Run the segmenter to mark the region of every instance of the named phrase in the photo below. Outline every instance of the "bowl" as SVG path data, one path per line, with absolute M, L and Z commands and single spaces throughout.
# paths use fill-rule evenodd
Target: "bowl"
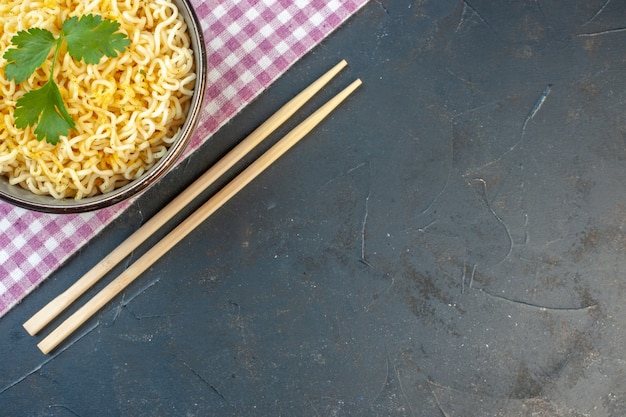
M 125 185 L 108 192 L 90 197 L 58 199 L 48 195 L 38 195 L 17 185 L 12 185 L 5 176 L 0 176 L 0 199 L 26 209 L 41 212 L 57 214 L 88 212 L 105 208 L 122 202 L 137 196 L 154 184 L 173 168 L 189 143 L 199 119 L 203 101 L 207 75 L 206 66 L 206 49 L 199 20 L 189 1 L 190 0 L 171 0 L 177 7 L 187 26 L 194 58 L 196 78 L 189 109 L 184 122 L 180 129 L 179 136 L 170 146 L 164 156 L 138 178 L 133 180 Z

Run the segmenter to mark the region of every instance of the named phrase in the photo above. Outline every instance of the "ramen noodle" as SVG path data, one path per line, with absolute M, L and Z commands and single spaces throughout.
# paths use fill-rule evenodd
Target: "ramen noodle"
M 69 17 L 95 14 L 120 23 L 119 31 L 127 35 L 131 44 L 115 58 L 103 57 L 98 64 L 90 65 L 75 60 L 65 53 L 61 53 L 54 67 L 54 77 L 69 113 L 77 124 L 67 137 L 62 136 L 56 146 L 36 139 L 33 126 L 22 130 L 14 127 L 15 102 L 28 91 L 42 86 L 48 80 L 51 58 L 27 80 L 19 84 L 7 80 L 3 69 L 7 61 L 0 57 L 0 171 L 10 182 L 38 194 L 48 194 L 58 199 L 69 198 L 79 199 L 110 191 L 139 177 L 165 154 L 170 144 L 177 138 L 189 107 L 196 75 L 187 27 L 175 4 L 168 0 L 44 0 L 38 1 L 2 0 L 0 7 L 0 55 L 12 46 L 11 39 L 18 31 L 38 27 L 46 29 L 58 36 L 63 21 Z

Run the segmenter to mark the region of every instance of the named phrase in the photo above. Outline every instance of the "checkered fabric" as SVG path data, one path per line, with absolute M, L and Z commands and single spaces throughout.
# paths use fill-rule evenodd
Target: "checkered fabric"
M 281 75 L 293 64 L 365 4 L 368 0 L 191 0 L 202 26 L 207 46 L 208 60 L 208 86 L 201 120 L 192 140 L 188 154 L 192 152 Z M 128 207 L 128 203 L 89 213 L 65 215 L 55 215 L 32 212 L 0 202 L 0 317 L 11 309 L 78 250 Z

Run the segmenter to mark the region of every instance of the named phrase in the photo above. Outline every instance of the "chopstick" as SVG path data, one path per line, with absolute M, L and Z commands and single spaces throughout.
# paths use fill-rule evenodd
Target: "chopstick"
M 84 323 L 132 282 L 163 255 L 249 183 L 298 142 L 328 115 L 355 90 L 361 85 L 361 80 L 357 79 L 292 130 L 243 171 L 161 240 L 78 310 L 69 317 L 36 346 L 46 355 L 60 344 Z
M 186 189 L 142 226 L 65 291 L 51 301 L 22 325 L 30 335 L 34 336 L 97 282 L 116 265 L 124 259 L 142 243 L 153 234 L 177 213 L 211 185 L 281 125 L 317 93 L 347 65 L 346 61 L 342 60 L 284 105 Z

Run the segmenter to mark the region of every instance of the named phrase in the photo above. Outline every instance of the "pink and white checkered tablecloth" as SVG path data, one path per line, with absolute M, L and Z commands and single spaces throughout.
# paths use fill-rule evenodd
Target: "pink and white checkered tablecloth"
M 368 0 L 192 0 L 204 32 L 208 56 L 208 84 L 202 118 L 190 148 L 194 150 L 281 75 L 295 62 L 315 46 L 365 4 Z M 0 317 L 4 315 L 85 244 L 128 207 L 128 203 L 86 214 L 54 215 L 32 212 L 0 202 Z

